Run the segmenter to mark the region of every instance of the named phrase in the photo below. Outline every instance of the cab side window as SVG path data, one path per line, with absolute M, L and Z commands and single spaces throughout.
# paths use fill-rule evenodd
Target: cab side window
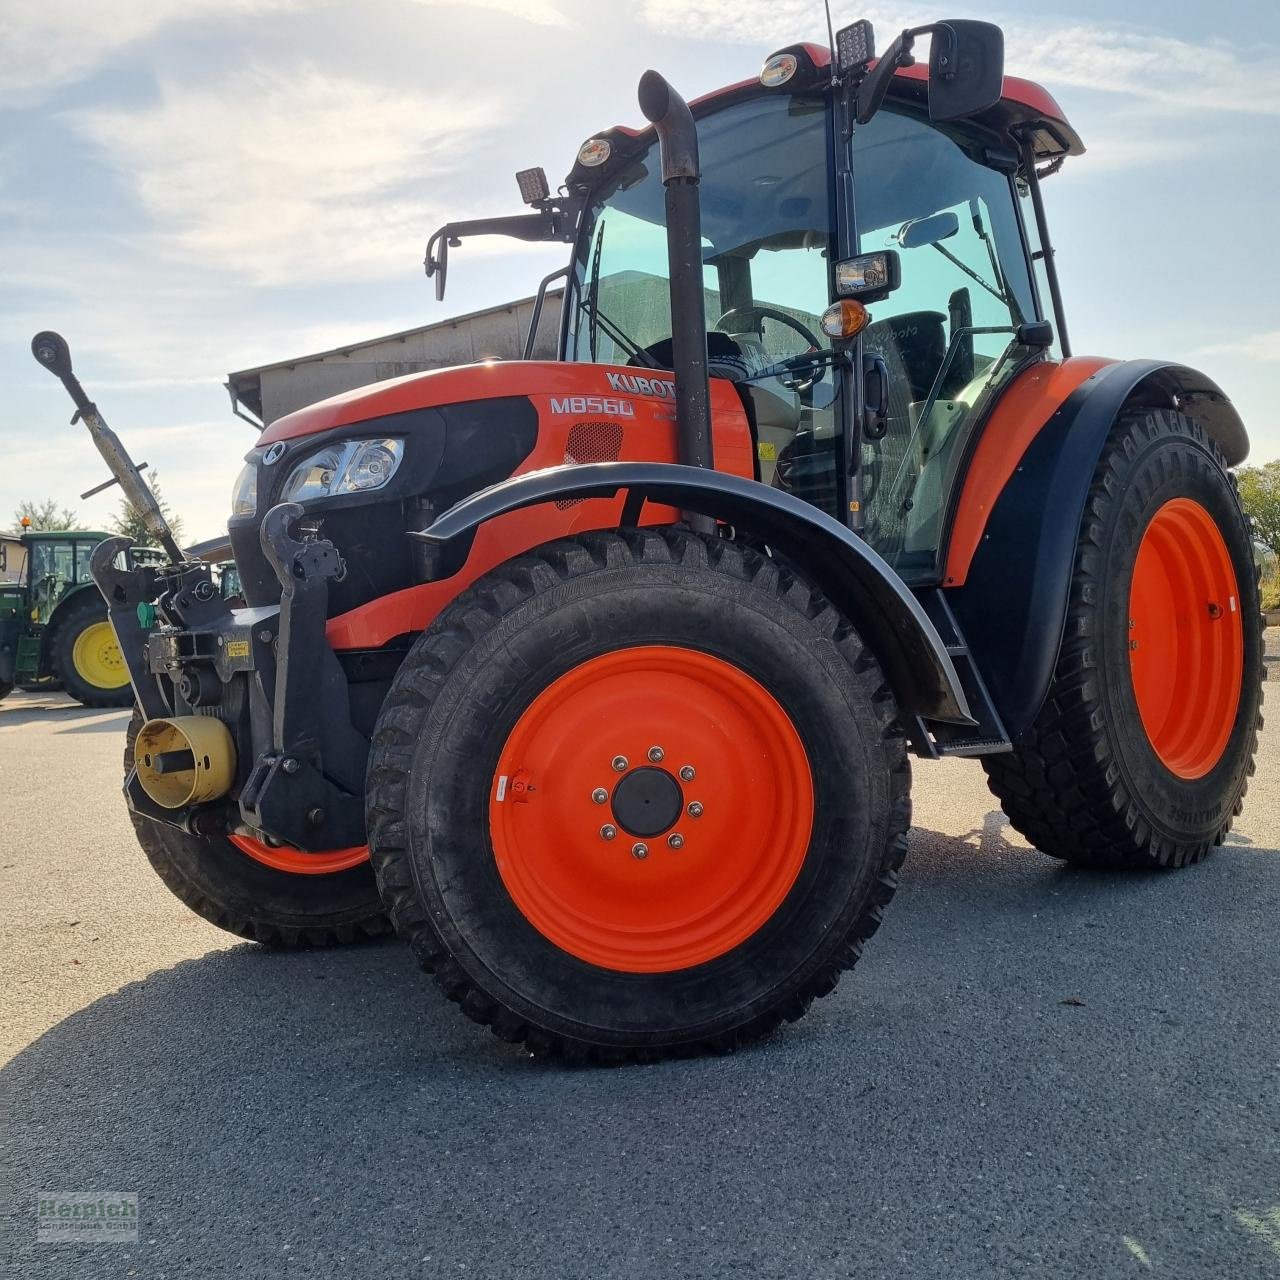
M 867 538 L 906 578 L 927 576 L 935 566 L 948 487 L 957 448 L 994 393 L 1022 362 L 1014 336 L 1019 325 L 1038 317 L 1011 177 L 983 163 L 979 140 L 902 111 L 884 110 L 854 136 L 854 171 L 861 253 L 890 248 L 899 253 L 902 285 L 884 301 L 871 305 L 872 322 L 863 333 L 863 354 L 883 360 L 889 383 L 888 428 L 882 440 L 865 443 L 861 459 Z

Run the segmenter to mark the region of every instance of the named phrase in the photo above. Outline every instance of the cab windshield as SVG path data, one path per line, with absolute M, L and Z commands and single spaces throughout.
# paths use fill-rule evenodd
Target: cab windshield
M 834 382 L 831 369 L 821 366 L 764 377 L 758 376 L 780 361 L 830 345 L 822 337 L 818 319 L 829 304 L 833 245 L 829 113 L 826 101 L 771 94 L 735 104 L 700 119 L 702 251 L 711 373 L 755 386 L 760 478 L 836 512 Z M 568 359 L 620 365 L 671 367 L 671 330 L 664 192 L 656 141 L 594 193 L 580 238 L 567 336 Z

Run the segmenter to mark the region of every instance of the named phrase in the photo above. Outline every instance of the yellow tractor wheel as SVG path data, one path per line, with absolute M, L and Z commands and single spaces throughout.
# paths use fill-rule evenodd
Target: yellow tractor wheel
M 95 593 L 69 605 L 67 612 L 60 618 L 55 617 L 53 633 L 49 640 L 51 665 L 67 693 L 86 706 L 104 707 L 129 706 L 133 700 L 128 670 L 102 601 Z
M 101 689 L 117 689 L 129 683 L 129 677 L 114 632 L 108 621 L 92 622 L 75 637 L 72 655 L 76 673 L 87 683 Z

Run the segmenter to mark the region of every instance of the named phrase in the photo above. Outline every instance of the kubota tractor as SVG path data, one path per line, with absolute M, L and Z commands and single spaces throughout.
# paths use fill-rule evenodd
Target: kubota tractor
M 910 757 L 978 756 L 1011 823 L 1042 851 L 1083 867 L 1176 868 L 1205 857 L 1239 814 L 1260 724 L 1260 614 L 1249 527 L 1227 470 L 1248 452 L 1241 418 L 1209 376 L 1173 362 L 1076 357 L 1069 350 L 1040 185 L 1083 145 L 1049 93 L 1004 73 L 999 29 L 956 20 L 901 33 L 877 61 L 865 21 L 840 31 L 835 52 L 802 43 L 770 56 L 758 78 L 687 104 L 653 71 L 640 82 L 646 129 L 610 128 L 585 142 L 557 197 L 537 169 L 519 175 L 530 213 L 442 227 L 426 262 L 442 291 L 449 247 L 480 233 L 567 244 L 560 361 L 486 363 L 402 377 L 306 407 L 268 426 L 235 487 L 229 529 L 248 607 L 231 609 L 168 537 L 169 566 L 120 571 L 107 542 L 93 562 L 138 696 L 125 759 L 125 792 L 141 845 L 166 883 L 201 915 L 240 935 L 286 946 L 353 939 L 395 926 L 466 1014 L 537 1051 L 607 1061 L 733 1047 L 799 1015 L 854 963 L 892 896 L 908 842 Z M 125 455 L 73 376 L 65 342 L 43 333 L 33 350 L 63 380 L 129 496 L 168 534 Z M 910 54 L 929 35 L 928 68 Z

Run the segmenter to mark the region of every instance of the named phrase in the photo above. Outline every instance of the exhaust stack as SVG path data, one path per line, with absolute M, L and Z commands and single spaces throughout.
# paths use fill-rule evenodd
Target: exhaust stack
M 707 339 L 700 220 L 700 166 L 696 126 L 687 103 L 658 72 L 649 69 L 639 81 L 639 106 L 658 134 L 664 187 L 669 264 L 670 301 L 679 463 L 710 469 L 714 467 L 709 396 Z M 693 526 L 708 531 L 714 526 L 706 516 L 691 517 Z

